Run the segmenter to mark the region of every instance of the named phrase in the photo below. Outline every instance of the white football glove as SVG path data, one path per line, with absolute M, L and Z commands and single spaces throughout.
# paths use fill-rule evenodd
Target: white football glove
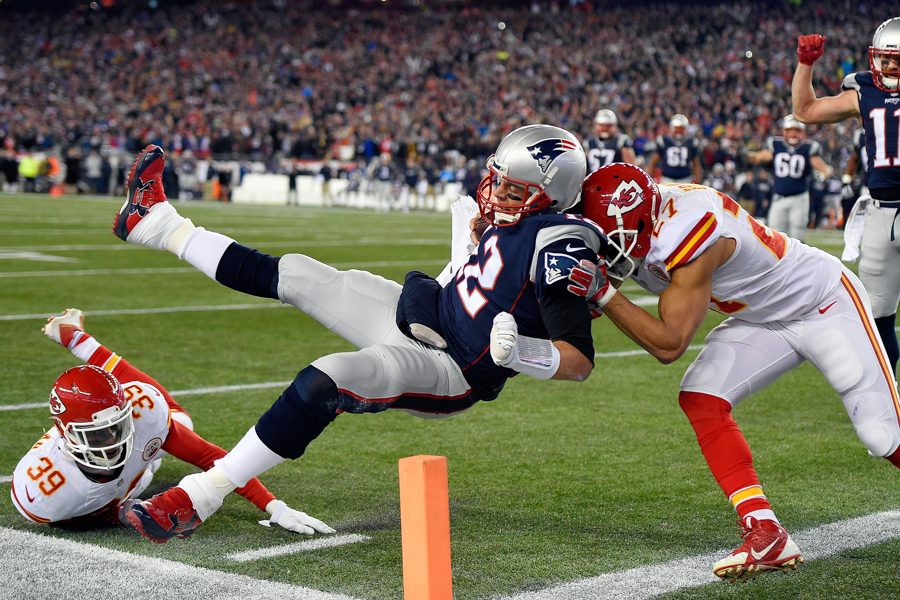
M 560 366 L 560 355 L 558 350 L 552 342 L 548 340 L 519 335 L 514 317 L 510 313 L 500 312 L 494 318 L 490 338 L 490 348 L 491 356 L 495 364 L 526 374 L 539 379 L 551 379 Z
M 271 515 L 269 519 L 259 521 L 260 524 L 270 528 L 273 525 L 277 525 L 287 530 L 308 535 L 312 535 L 317 532 L 322 533 L 335 533 L 335 530 L 323 522 L 302 512 L 296 510 L 289 507 L 282 500 L 272 500 L 266 507 L 266 511 Z
M 518 361 L 517 350 L 518 333 L 516 321 L 512 315 L 506 312 L 500 312 L 493 318 L 493 324 L 490 336 L 490 352 L 492 358 L 496 365 L 512 368 L 511 365 Z

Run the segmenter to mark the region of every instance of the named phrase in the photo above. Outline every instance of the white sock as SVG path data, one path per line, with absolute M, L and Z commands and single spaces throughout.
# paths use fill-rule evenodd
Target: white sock
M 215 463 L 227 477 L 231 481 L 238 487 L 243 487 L 251 479 L 261 474 L 286 460 L 268 448 L 258 437 L 254 427 L 249 430 L 232 451 Z
M 195 227 L 191 221 L 179 215 L 170 202 L 162 202 L 151 207 L 146 215 L 134 228 L 128 236 L 127 242 L 158 249 L 165 249 L 177 254 L 180 244 Z M 175 241 L 175 248 L 169 247 L 173 240 Z
M 208 231 L 201 227 L 190 229 L 179 249 L 175 252 L 178 257 L 184 260 L 214 280 L 219 262 L 226 250 L 234 240 L 219 233 Z
M 205 521 L 221 506 L 225 497 L 237 487 L 227 477 L 218 467 L 214 466 L 209 471 L 193 474 L 184 478 L 179 482 L 178 487 L 182 488 L 189 496 L 200 520 Z
M 749 512 L 744 519 L 746 523 L 751 517 L 759 521 L 766 520 L 771 520 L 776 522 L 780 524 L 774 512 L 770 509 L 762 509 Z

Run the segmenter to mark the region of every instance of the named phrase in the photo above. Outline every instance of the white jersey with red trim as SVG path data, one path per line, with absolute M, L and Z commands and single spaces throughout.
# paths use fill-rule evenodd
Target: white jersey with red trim
M 117 478 L 105 483 L 100 483 L 88 478 L 79 468 L 77 463 L 63 452 L 61 435 L 55 427 L 41 437 L 19 462 L 14 472 L 11 493 L 13 504 L 26 519 L 43 523 L 60 521 L 93 514 L 109 506 L 116 506 L 125 499 L 140 492 L 139 485 L 149 483 L 149 478 L 141 482 L 149 463 L 165 454 L 161 448 L 168 434 L 170 420 L 168 404 L 160 391 L 154 386 L 137 380 L 123 385 L 127 399 L 132 402 L 134 425 L 134 445 L 130 456 Z
M 709 187 L 691 184 L 662 184 L 660 188 L 662 202 L 659 217 L 651 239 L 650 250 L 634 278 L 645 289 L 658 294 L 669 284 L 673 270 L 690 262 L 722 237 L 734 239 L 736 246 L 732 257 L 714 272 L 710 309 L 751 322 L 766 322 L 784 319 L 805 313 L 819 306 L 840 285 L 841 265 L 837 258 L 764 226 L 754 219 L 732 199 Z

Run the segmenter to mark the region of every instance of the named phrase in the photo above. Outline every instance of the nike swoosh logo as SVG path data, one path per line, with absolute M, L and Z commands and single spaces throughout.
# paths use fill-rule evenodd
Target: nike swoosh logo
M 825 314 L 825 312 L 829 310 L 835 303 L 836 305 L 836 300 L 823 308 L 819 308 L 818 310 L 821 315 Z
M 572 246 L 571 244 L 567 244 L 566 247 L 566 251 L 569 252 L 573 252 L 577 250 L 587 250 L 588 248 L 584 246 Z
M 756 560 L 760 560 L 766 556 L 778 542 L 778 539 L 776 539 L 765 548 L 762 551 L 758 552 L 751 547 L 750 555 Z
M 29 503 L 33 503 L 34 501 L 34 499 L 29 492 L 28 488 L 26 486 L 25 490 L 26 498 L 28 499 Z

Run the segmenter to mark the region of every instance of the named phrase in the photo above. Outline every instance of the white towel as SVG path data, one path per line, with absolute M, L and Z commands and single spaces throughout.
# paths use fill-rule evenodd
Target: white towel
M 452 278 L 461 265 L 466 263 L 469 257 L 478 246 L 471 241 L 469 224 L 472 218 L 479 213 L 478 205 L 472 197 L 460 195 L 450 206 L 451 216 L 451 260 L 436 279 L 442 285 L 446 285 Z
M 844 225 L 844 240 L 845 244 L 841 258 L 842 261 L 852 263 L 857 261 L 860 255 L 859 248 L 862 238 L 868 204 L 871 199 L 867 194 L 857 199 Z

